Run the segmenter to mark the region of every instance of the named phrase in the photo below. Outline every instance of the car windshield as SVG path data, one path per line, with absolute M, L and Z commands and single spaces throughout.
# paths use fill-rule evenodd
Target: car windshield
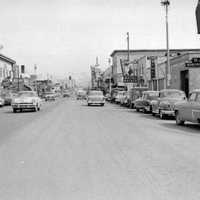
M 144 100 L 145 99 L 152 100 L 156 100 L 158 97 L 158 93 L 154 92 L 150 93 L 147 93 L 143 95 Z
M 161 92 L 160 95 L 161 98 L 167 97 L 172 98 L 180 98 L 185 96 L 183 92 L 181 91 L 164 91 L 166 92 Z
M 17 96 L 20 97 L 36 97 L 37 96 L 36 93 L 32 92 L 19 92 Z
M 90 90 L 89 95 L 94 96 L 99 96 L 103 95 L 102 91 L 91 91 Z

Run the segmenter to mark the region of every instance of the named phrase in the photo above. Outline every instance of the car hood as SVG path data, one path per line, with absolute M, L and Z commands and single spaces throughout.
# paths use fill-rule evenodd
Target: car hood
M 17 103 L 30 103 L 35 99 L 32 97 L 24 97 L 22 98 L 14 98 L 14 102 Z

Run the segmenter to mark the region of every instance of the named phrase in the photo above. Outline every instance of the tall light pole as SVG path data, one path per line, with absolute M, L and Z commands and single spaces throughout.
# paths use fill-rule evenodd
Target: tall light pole
M 130 54 L 129 41 L 129 32 L 127 32 L 127 53 L 128 51 L 127 58 L 128 63 L 130 60 Z
M 111 86 L 112 82 L 111 84 L 112 76 L 111 72 L 112 74 L 112 68 L 111 71 L 109 78 L 109 94 L 111 94 L 112 88 Z M 108 62 L 110 69 L 111 67 L 111 59 L 109 57 Z
M 170 59 L 169 44 L 169 33 L 168 18 L 168 8 L 170 4 L 170 1 L 168 0 L 162 0 L 161 3 L 161 5 L 165 7 L 166 13 L 166 39 L 167 55 L 167 86 L 170 86 L 171 84 L 171 72 Z

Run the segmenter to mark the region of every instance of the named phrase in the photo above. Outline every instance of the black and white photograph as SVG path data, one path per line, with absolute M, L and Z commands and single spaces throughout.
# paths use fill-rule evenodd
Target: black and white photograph
M 37 0 L 0 0 L 0 200 L 200 200 L 200 0 Z

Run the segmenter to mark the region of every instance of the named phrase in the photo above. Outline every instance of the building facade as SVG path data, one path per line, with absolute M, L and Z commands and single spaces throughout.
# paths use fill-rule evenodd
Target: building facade
M 14 75 L 13 70 L 13 68 L 16 63 L 15 61 L 1 54 L 0 55 L 0 81 L 2 84 L 2 81 L 9 78 L 10 79 L 12 79 Z
M 160 88 L 165 87 L 165 83 L 163 79 L 165 78 L 161 77 L 160 77 L 158 81 L 157 80 L 156 75 L 158 73 L 166 73 L 165 69 L 163 72 L 158 71 L 158 70 L 157 66 L 165 61 L 166 61 L 166 49 L 150 49 L 148 50 L 130 50 L 129 53 L 129 59 L 130 63 L 134 63 L 132 65 L 132 69 L 137 77 L 138 82 L 137 85 L 142 85 L 140 84 L 148 85 L 153 88 L 159 89 L 159 86 L 160 85 Z M 122 65 L 121 64 L 122 61 L 126 61 L 128 58 L 128 51 L 126 50 L 114 50 L 111 55 L 113 64 L 112 77 L 115 85 L 118 85 L 123 83 Z M 200 53 L 200 49 L 171 49 L 170 52 L 170 58 L 173 58 L 178 57 L 187 53 L 196 53 L 194 52 Z M 151 77 L 151 73 L 152 65 L 151 57 L 154 57 L 155 61 L 155 77 Z M 158 86 L 158 83 L 156 82 L 160 82 Z

